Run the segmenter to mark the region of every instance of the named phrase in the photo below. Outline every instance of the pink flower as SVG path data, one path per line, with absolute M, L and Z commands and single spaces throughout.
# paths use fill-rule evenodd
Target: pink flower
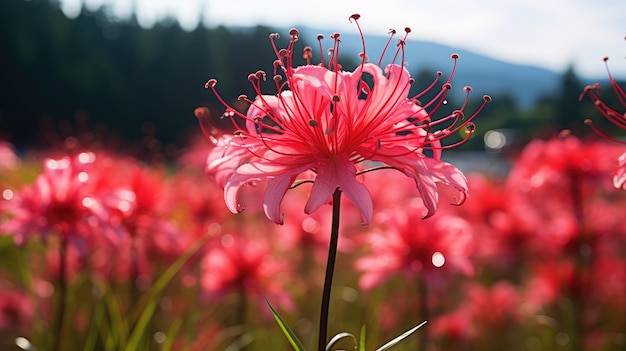
M 295 45 L 299 38 L 299 32 L 293 28 L 290 32 L 291 39 L 286 49 L 277 50 L 274 41 L 278 34 L 269 35 L 277 57 L 272 79 L 279 94 L 268 95 L 261 93 L 261 83 L 266 80 L 266 73 L 260 70 L 248 77 L 258 95 L 253 101 L 242 95 L 238 98 L 251 104 L 246 115 L 229 106 L 216 92 L 216 79 L 208 80 L 206 87 L 211 88 L 226 107 L 225 116 L 231 118 L 238 130 L 233 135 L 220 137 L 209 157 L 208 169 L 224 187 L 225 202 L 230 210 L 236 213 L 242 210 L 238 203 L 238 191 L 246 184 L 267 180 L 268 184 L 264 199 L 264 210 L 267 217 L 278 224 L 283 222 L 280 206 L 288 189 L 301 182 L 313 182 L 304 213 L 310 214 L 329 202 L 334 191 L 339 188 L 358 209 L 364 224 L 371 222 L 373 210 L 372 198 L 366 187 L 356 176 L 371 169 L 372 164 L 394 169 L 413 179 L 427 209 L 426 217 L 432 216 L 437 208 L 438 198 L 437 183 L 449 184 L 461 193 L 461 202 L 467 195 L 466 177 L 454 166 L 440 160 L 441 150 L 450 146 L 442 146 L 442 140 L 464 128 L 471 134 L 475 128 L 471 121 L 478 112 L 465 118 L 463 110 L 465 106 L 436 121 L 432 115 L 443 102 L 447 93 L 452 88 L 449 79 L 435 98 L 423 104 L 418 101 L 427 91 L 411 97 L 409 91 L 413 80 L 403 65 L 392 63 L 383 68 L 379 64 L 369 63 L 364 46 L 360 65 L 353 71 L 344 71 L 339 63 L 340 34 L 332 33 L 333 45 L 329 61 L 311 65 L 312 48 L 304 48 L 305 65 L 293 68 Z M 398 42 L 394 59 L 404 63 L 406 36 Z M 206 113 L 197 113 L 206 131 Z M 245 127 L 238 127 L 235 116 L 245 120 Z M 351 19 L 358 23 L 359 15 L 353 15 Z M 425 150 L 432 150 L 432 157 L 426 156 Z M 318 36 L 321 51 L 323 36 Z M 456 62 L 457 55 L 451 55 Z
M 614 108 L 607 105 L 600 97 L 600 85 L 597 83 L 591 86 L 586 86 L 581 97 L 586 94 L 591 98 L 597 110 L 609 121 L 620 128 L 626 130 L 626 93 L 622 87 L 617 83 L 609 71 L 609 76 L 610 84 L 624 112 L 619 112 Z M 619 157 L 618 166 L 613 178 L 613 181 L 615 188 L 622 188 L 626 190 L 626 152 Z M 606 139 L 616 140 L 607 136 L 592 125 L 590 119 L 584 122 L 591 126 L 596 133 Z M 608 57 L 604 57 L 605 65 L 608 60 Z
M 288 262 L 274 257 L 270 245 L 261 237 L 255 236 L 225 234 L 218 238 L 217 243 L 206 252 L 201 263 L 202 270 L 201 285 L 206 293 L 213 296 L 220 296 L 233 292 L 242 293 L 256 301 L 262 302 L 265 298 L 286 309 L 293 309 L 293 302 L 291 297 L 284 288 L 283 282 L 289 269 Z
M 436 216 L 426 221 L 422 221 L 413 215 L 421 210 L 416 206 L 409 206 L 402 209 L 390 209 L 381 213 L 375 219 L 380 228 L 375 230 L 366 237 L 367 246 L 371 248 L 371 253 L 359 259 L 355 263 L 356 270 L 364 272 L 359 281 L 360 287 L 365 290 L 371 289 L 398 274 L 402 274 L 409 279 L 418 276 L 425 280 L 427 285 L 435 289 L 440 289 L 446 284 L 446 277 L 459 272 L 466 275 L 471 275 L 475 272 L 468 257 L 473 249 L 472 240 L 473 234 L 468 222 L 461 218 L 453 215 Z
M 96 157 L 94 153 L 84 152 L 72 157 L 45 160 L 43 173 L 39 175 L 33 184 L 15 193 L 11 199 L 3 203 L 3 209 L 9 213 L 9 217 L 2 225 L 1 230 L 14 236 L 16 243 L 23 244 L 29 237 L 37 235 L 45 242 L 51 233 L 59 235 L 78 248 L 80 252 L 84 254 L 88 241 L 94 237 L 105 237 L 114 243 L 119 240 L 119 234 L 109 221 L 109 214 L 104 207 L 99 188 L 103 185 L 98 180 L 98 171 L 94 164 Z
M 550 255 L 558 254 L 568 245 L 574 245 L 585 229 L 594 219 L 591 213 L 602 190 L 611 188 L 610 181 L 604 176 L 612 167 L 613 160 L 620 152 L 615 146 L 600 142 L 582 141 L 575 136 L 546 140 L 534 140 L 527 145 L 513 165 L 507 181 L 508 194 L 510 202 L 508 209 L 513 218 L 517 218 L 516 230 L 527 233 L 526 237 L 536 253 L 541 252 Z
M 5 287 L 0 287 L 0 331 L 17 331 L 24 332 L 30 329 L 32 325 L 35 309 L 33 301 L 28 293 L 14 289 L 8 289 Z

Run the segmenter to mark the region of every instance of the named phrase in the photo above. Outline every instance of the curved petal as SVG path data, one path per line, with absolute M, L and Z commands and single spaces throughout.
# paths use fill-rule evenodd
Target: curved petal
M 424 218 L 428 218 L 434 214 L 437 208 L 438 202 L 438 192 L 436 183 L 443 183 L 451 186 L 457 189 L 460 193 L 460 200 L 456 203 L 461 204 L 468 195 L 467 180 L 463 173 L 453 165 L 446 162 L 430 158 L 423 154 L 419 153 L 410 153 L 399 157 L 385 157 L 378 155 L 371 158 L 380 161 L 401 171 L 407 176 L 414 179 L 417 188 L 428 211 Z M 403 148 L 400 147 L 390 148 L 390 153 L 396 155 L 400 155 Z
M 625 191 L 626 189 L 626 152 L 619 157 L 618 162 L 618 167 L 613 178 L 613 184 L 616 189 L 623 188 Z
M 247 163 L 242 165 L 237 168 L 227 182 L 224 188 L 224 199 L 229 210 L 234 213 L 240 213 L 241 209 L 238 203 L 238 192 L 241 187 L 246 184 L 253 181 L 272 180 L 276 179 L 266 191 L 265 200 L 270 202 L 265 204 L 267 207 L 266 214 L 269 212 L 268 218 L 278 223 L 275 213 L 279 211 L 279 206 L 286 191 L 291 184 L 286 181 L 309 169 L 312 165 L 293 162 L 294 164 L 281 163 L 276 161 L 264 159 L 259 161 Z M 288 179 L 281 179 L 284 177 Z
M 324 204 L 328 202 L 334 191 L 338 188 L 344 193 L 357 208 L 361 215 L 361 219 L 364 224 L 369 224 L 373 215 L 373 206 L 371 196 L 366 187 L 356 179 L 356 168 L 346 155 L 337 155 L 330 161 L 319 164 L 317 167 L 318 174 L 313 185 L 309 199 L 305 207 L 305 213 L 311 214 Z
M 264 211 L 268 219 L 278 224 L 283 224 L 283 216 L 280 210 L 280 206 L 285 195 L 290 186 L 292 185 L 297 175 L 308 170 L 311 166 L 307 165 L 302 167 L 297 168 L 287 171 L 283 174 L 277 176 L 269 181 L 264 196 Z

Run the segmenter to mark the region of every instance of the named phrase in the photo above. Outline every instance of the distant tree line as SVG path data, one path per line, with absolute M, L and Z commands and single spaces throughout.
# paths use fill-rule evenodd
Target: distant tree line
M 61 134 L 82 128 L 123 140 L 141 140 L 148 135 L 165 144 L 184 144 L 190 130 L 198 130 L 192 110 L 198 106 L 210 106 L 218 115 L 222 108 L 211 93 L 203 88 L 209 77 L 218 79 L 219 92 L 231 102 L 241 94 L 254 95 L 246 75 L 261 69 L 271 74 L 274 55 L 267 36 L 273 29 L 262 27 L 236 29 L 221 27 L 211 28 L 201 25 L 191 32 L 184 31 L 175 21 L 160 22 L 150 29 L 141 28 L 134 17 L 124 21 L 114 21 L 103 9 L 93 12 L 83 9 L 81 15 L 74 19 L 67 19 L 56 3 L 49 0 L 0 0 L 0 77 L 4 87 L 0 100 L 0 139 L 8 140 L 19 146 L 42 145 L 49 141 L 45 135 L 53 130 Z M 524 135 L 533 135 L 582 126 L 582 118 L 594 115 L 592 105 L 578 103 L 578 96 L 583 88 L 572 69 L 563 76 L 562 89 L 544 99 L 532 109 L 522 110 L 516 106 L 512 97 L 493 94 L 494 101 L 478 119 L 479 132 L 497 128 L 512 128 Z M 468 147 L 482 148 L 482 140 L 477 136 Z M 416 72 L 417 81 L 428 76 L 428 72 Z M 481 103 L 476 95 L 474 104 Z

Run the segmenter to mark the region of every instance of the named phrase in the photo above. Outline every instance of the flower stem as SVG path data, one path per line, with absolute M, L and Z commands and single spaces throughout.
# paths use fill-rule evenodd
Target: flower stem
M 333 207 L 332 214 L 331 237 L 329 248 L 328 258 L 326 268 L 320 316 L 318 347 L 318 351 L 324 351 L 326 345 L 330 297 L 336 256 L 339 231 L 340 203 L 341 195 L 341 191 L 337 188 L 333 195 L 332 205 Z

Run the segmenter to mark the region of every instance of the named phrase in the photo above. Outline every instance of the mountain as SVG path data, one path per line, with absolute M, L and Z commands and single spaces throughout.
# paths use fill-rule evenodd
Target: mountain
M 494 97 L 501 96 L 506 94 L 511 95 L 520 106 L 527 107 L 532 106 L 537 100 L 543 96 L 557 92 L 561 74 L 547 69 L 534 66 L 516 64 L 496 59 L 467 50 L 425 41 L 409 40 L 405 48 L 405 62 L 408 62 L 408 68 L 413 76 L 422 70 L 441 71 L 445 75 L 449 74 L 453 66 L 450 56 L 453 52 L 459 54 L 459 58 L 453 81 L 453 92 L 459 93 L 464 86 L 468 85 L 472 87 L 474 96 L 480 96 L 488 94 Z M 342 54 L 356 58 L 358 53 L 363 51 L 360 35 L 353 33 L 341 32 L 341 49 Z M 371 62 L 377 62 L 380 54 L 388 41 L 388 37 L 367 35 L 365 39 L 367 53 Z M 307 27 L 298 27 L 302 38 L 309 43 L 315 43 L 316 36 L 320 33 L 326 34 L 325 44 L 330 46 L 331 40 L 328 35 L 331 31 Z M 396 39 L 394 39 L 385 57 L 392 58 L 395 50 Z M 289 29 L 280 29 L 278 33 L 286 33 Z

